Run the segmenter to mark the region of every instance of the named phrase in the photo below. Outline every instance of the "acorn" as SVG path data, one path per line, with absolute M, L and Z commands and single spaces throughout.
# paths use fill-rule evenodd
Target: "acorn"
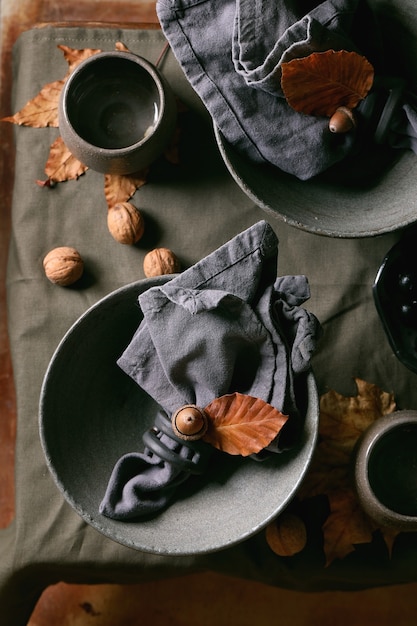
M 356 120 L 353 112 L 350 108 L 343 106 L 337 108 L 335 112 L 330 119 L 329 124 L 329 128 L 332 133 L 346 133 L 356 128 Z
M 202 438 L 206 434 L 208 426 L 208 418 L 203 409 L 192 404 L 190 404 L 182 407 L 176 411 L 172 418 L 172 427 L 176 436 L 183 440 L 194 441 Z

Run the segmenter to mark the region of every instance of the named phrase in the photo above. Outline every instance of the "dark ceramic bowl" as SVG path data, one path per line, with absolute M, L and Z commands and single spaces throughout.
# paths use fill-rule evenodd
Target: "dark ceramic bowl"
M 99 172 L 121 174 L 129 174 L 145 168 L 163 152 L 174 131 L 176 119 L 176 102 L 170 87 L 163 75 L 148 61 L 130 52 L 113 51 L 98 53 L 85 60 L 71 73 L 62 90 L 59 106 L 59 127 L 62 138 L 72 154 L 84 164 Z
M 401 531 L 417 531 L 417 411 L 402 410 L 380 418 L 369 427 L 359 441 L 355 457 L 355 480 L 358 497 L 365 512 L 381 526 L 391 527 Z
M 411 370 L 417 373 L 417 255 L 416 244 L 417 230 L 413 228 L 402 237 L 398 243 L 389 250 L 380 267 L 374 283 L 373 290 L 375 304 L 390 344 L 398 359 Z
M 233 545 L 255 534 L 284 509 L 295 493 L 310 463 L 316 440 L 318 424 L 318 397 L 313 375 L 307 377 L 305 389 L 305 420 L 299 443 L 293 450 L 275 455 L 273 459 L 261 462 L 226 455 L 202 476 L 190 478 L 181 488 L 180 496 L 163 512 L 153 518 L 134 523 L 114 521 L 99 514 L 99 506 L 115 463 L 124 453 L 143 450 L 142 435 L 153 424 L 158 408 L 152 399 L 117 367 L 116 361 L 130 341 L 142 318 L 137 302 L 138 294 L 164 281 L 167 277 L 140 281 L 117 290 L 94 305 L 75 323 L 62 340 L 50 363 L 44 379 L 40 403 L 40 433 L 47 464 L 59 488 L 67 500 L 84 520 L 106 536 L 128 547 L 152 553 L 173 555 L 207 553 Z

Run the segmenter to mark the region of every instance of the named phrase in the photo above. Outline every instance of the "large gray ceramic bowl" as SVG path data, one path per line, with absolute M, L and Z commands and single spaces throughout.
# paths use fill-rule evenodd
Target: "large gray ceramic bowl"
M 417 157 L 414 153 L 397 151 L 397 154 L 390 154 L 380 145 L 363 159 L 347 162 L 330 173 L 308 182 L 303 182 L 275 168 L 261 167 L 250 162 L 237 153 L 225 140 L 216 127 L 216 135 L 221 154 L 232 176 L 245 193 L 260 207 L 293 226 L 313 233 L 335 237 L 357 238 L 377 235 L 403 228 L 417 220 Z M 377 34 L 384 42 L 384 73 L 388 76 L 402 77 L 412 91 L 417 81 L 417 3 L 413 0 L 369 0 L 369 4 L 375 13 L 378 23 L 377 31 L 368 33 L 370 43 Z M 293 138 L 302 142 L 303 137 Z
M 256 164 L 240 154 L 225 140 L 219 129 L 215 126 L 215 134 L 222 157 L 232 177 L 250 199 L 268 213 L 272 214 L 290 225 L 315 234 L 343 238 L 356 238 L 373 236 L 397 230 L 417 221 L 417 156 L 411 152 L 397 152 L 395 160 L 386 167 L 382 176 L 369 177 L 369 182 L 365 184 L 363 180 L 357 181 L 347 175 L 343 182 L 337 182 L 328 173 L 309 181 L 302 181 L 272 166 Z M 348 174 L 350 167 L 346 164 Z
M 180 495 L 169 508 L 152 519 L 132 523 L 111 520 L 99 514 L 99 506 L 115 463 L 124 453 L 143 450 L 142 433 L 152 425 L 158 409 L 150 397 L 117 367 L 116 361 L 130 341 L 142 317 L 137 302 L 138 295 L 153 285 L 161 284 L 166 278 L 142 280 L 113 292 L 88 310 L 72 327 L 63 338 L 50 363 L 45 376 L 40 399 L 40 433 L 47 464 L 59 488 L 67 500 L 84 520 L 106 536 L 126 546 L 151 553 L 173 555 L 206 553 L 219 550 L 242 541 L 260 530 L 289 503 L 309 466 L 316 440 L 318 424 L 318 397 L 313 375 L 307 377 L 305 391 L 305 422 L 299 444 L 289 452 L 283 452 L 270 461 L 261 462 L 225 455 L 222 461 L 202 476 L 193 478 L 182 486 Z

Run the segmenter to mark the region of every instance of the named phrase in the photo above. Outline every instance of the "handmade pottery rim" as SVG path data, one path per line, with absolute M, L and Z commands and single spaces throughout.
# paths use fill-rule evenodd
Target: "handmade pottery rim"
M 265 461 L 260 463 L 252 460 L 244 461 L 253 464 L 254 470 L 245 470 L 245 476 L 249 472 L 267 472 L 266 480 L 273 493 L 264 494 L 268 497 L 268 514 L 266 515 L 259 503 L 250 504 L 250 512 L 257 511 L 251 517 L 250 524 L 246 519 L 246 515 L 238 515 L 245 527 L 244 532 L 236 531 L 234 525 L 230 528 L 230 505 L 241 493 L 227 497 L 222 505 L 225 517 L 221 525 L 220 537 L 213 537 L 213 528 L 208 528 L 208 535 L 204 538 L 204 527 L 198 527 L 198 541 L 182 540 L 179 530 L 184 527 L 184 520 L 182 516 L 184 505 L 180 503 L 180 511 L 174 509 L 175 505 L 169 507 L 168 520 L 158 517 L 150 522 L 128 524 L 111 520 L 99 514 L 95 507 L 92 511 L 89 503 L 85 506 L 84 494 L 74 494 L 62 478 L 55 465 L 56 457 L 45 422 L 45 408 L 49 391 L 48 386 L 53 371 L 58 369 L 55 363 L 67 341 L 75 338 L 75 334 L 90 316 L 98 315 L 102 306 L 132 292 L 141 293 L 148 288 L 162 284 L 176 275 L 140 280 L 115 290 L 90 307 L 70 328 L 61 340 L 50 361 L 45 374 L 41 390 L 39 408 L 39 431 L 46 464 L 59 490 L 76 512 L 91 526 L 107 537 L 125 546 L 148 553 L 169 556 L 181 556 L 203 554 L 218 551 L 237 544 L 259 532 L 279 514 L 290 502 L 300 485 L 311 462 L 317 441 L 319 406 L 318 392 L 313 372 L 307 373 L 306 384 L 310 407 L 300 442 L 294 450 L 277 455 L 269 469 Z M 284 472 L 291 472 L 291 481 L 286 477 L 288 487 L 285 491 L 285 497 L 278 501 L 274 500 L 283 488 L 276 476 L 284 455 L 288 454 L 285 461 Z M 197 508 L 202 509 L 201 500 L 207 497 L 199 494 Z M 187 499 L 187 521 L 189 514 L 191 501 Z M 173 519 L 177 525 L 176 531 L 172 527 Z M 255 481 L 255 485 L 259 485 L 259 476 Z M 127 526 L 135 526 L 134 531 Z M 162 531 L 163 541 L 159 541 Z
M 383 216 L 382 224 L 379 224 L 377 219 L 371 219 L 360 227 L 351 223 L 342 226 L 338 223 L 333 225 L 326 224 L 322 217 L 315 214 L 306 198 L 307 192 L 300 194 L 301 203 L 306 210 L 306 214 L 298 218 L 291 216 L 291 203 L 294 198 L 294 182 L 298 185 L 305 185 L 307 191 L 310 181 L 301 181 L 275 167 L 277 177 L 282 177 L 282 189 L 286 189 L 290 199 L 281 206 L 277 206 L 272 202 L 264 199 L 259 189 L 255 189 L 246 181 L 239 165 L 235 166 L 238 161 L 254 169 L 260 167 L 257 173 L 262 172 L 260 164 L 252 163 L 242 155 L 226 140 L 218 126 L 213 122 L 214 134 L 220 154 L 229 173 L 240 188 L 254 203 L 267 213 L 289 225 L 305 232 L 327 237 L 345 239 L 363 238 L 374 237 L 402 229 L 415 223 L 417 219 L 417 203 L 402 203 L 393 213 L 396 217 L 390 221 L 387 217 L 390 213 L 392 207 L 388 207 Z M 400 175 L 402 179 L 410 177 L 409 170 L 417 166 L 410 166 L 409 161 L 405 159 Z M 362 205 L 362 209 L 367 211 L 363 198 L 359 197 L 366 192 L 358 192 L 357 199 L 358 204 Z M 316 189 L 311 189 L 311 198 L 318 198 Z M 402 212 L 403 204 L 407 204 L 407 210 Z M 336 194 L 328 192 L 337 200 Z M 295 204 L 300 201 L 297 196 Z M 401 215 L 397 214 L 400 207 Z M 309 220 L 304 218 L 309 215 Z
M 167 92 L 170 87 L 164 77 L 152 63 L 143 57 L 133 52 L 120 50 L 99 52 L 85 59 L 71 72 L 64 85 L 60 95 L 58 111 L 58 124 L 64 141 L 76 136 L 80 148 L 79 152 L 100 154 L 100 159 L 106 160 L 127 159 L 133 153 L 151 143 L 153 139 L 163 126 L 164 119 L 168 111 Z M 69 92 L 74 82 L 87 67 L 101 61 L 114 58 L 126 60 L 137 65 L 143 70 L 148 73 L 157 89 L 159 99 L 158 108 L 158 117 L 151 132 L 137 141 L 121 148 L 103 148 L 88 141 L 81 136 L 74 127 L 69 117 L 65 103 Z
M 403 531 L 417 531 L 417 516 L 407 515 L 395 512 L 387 507 L 379 501 L 371 487 L 367 470 L 368 460 L 375 446 L 383 436 L 397 427 L 406 424 L 417 424 L 417 410 L 408 410 L 402 409 L 386 415 L 379 418 L 369 426 L 360 438 L 356 446 L 354 462 L 354 472 L 356 491 L 362 507 L 369 516 L 383 525 Z

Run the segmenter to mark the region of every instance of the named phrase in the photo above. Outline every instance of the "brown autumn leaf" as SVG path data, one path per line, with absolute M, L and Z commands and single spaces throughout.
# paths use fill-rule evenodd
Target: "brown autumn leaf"
M 215 398 L 204 410 L 209 419 L 208 429 L 203 439 L 218 449 L 232 455 L 248 456 L 258 452 L 270 444 L 277 435 L 286 421 L 288 417 L 261 399 L 238 393 L 234 393 Z
M 282 64 L 281 84 L 285 97 L 292 108 L 299 112 L 310 115 L 331 117 L 339 106 L 343 106 L 353 109 L 368 93 L 372 86 L 374 77 L 374 68 L 366 58 L 354 52 L 329 50 L 325 52 L 313 53 L 307 57 L 294 59 Z
M 365 514 L 360 506 L 353 489 L 348 488 L 341 488 L 329 494 L 329 501 L 330 513 L 323 526 L 324 546 L 324 550 L 326 558 L 326 566 L 336 559 L 342 559 L 350 553 L 354 551 L 354 546 L 357 545 L 371 542 L 373 538 L 373 533 L 377 528 L 370 518 Z
M 128 175 L 106 174 L 104 180 L 104 191 L 107 204 L 109 209 L 119 202 L 126 202 L 132 197 L 136 190 L 146 184 L 149 171 L 149 167 L 142 170 L 134 174 Z
M 27 102 L 23 108 L 12 116 L 5 117 L 1 121 L 10 122 L 22 126 L 29 126 L 35 128 L 58 127 L 58 105 L 60 96 L 65 80 L 58 80 L 44 85 L 40 92 L 31 100 Z
M 320 400 L 320 419 L 319 434 L 336 448 L 346 448 L 351 451 L 358 438 L 377 418 L 394 411 L 396 406 L 393 394 L 381 390 L 378 386 L 356 378 L 357 395 L 353 396 L 344 396 L 335 391 L 331 390 L 322 396 Z
M 61 137 L 58 137 L 51 146 L 48 160 L 45 166 L 45 172 L 48 178 L 44 183 L 41 183 L 42 186 L 49 186 L 53 183 L 62 182 L 66 180 L 77 180 L 88 168 L 75 158 L 66 146 Z
M 122 42 L 116 42 L 115 46 L 116 50 L 127 52 L 130 52 L 129 48 Z
M 379 529 L 382 535 L 388 550 L 389 555 L 391 558 L 393 545 L 396 538 L 399 533 L 399 531 L 394 528 L 381 527 L 380 529 Z
M 393 394 L 382 391 L 378 386 L 356 378 L 357 394 L 353 396 L 344 396 L 333 390 L 326 393 L 320 399 L 319 441 L 310 467 L 298 493 L 298 498 L 302 500 L 319 495 L 326 495 L 329 501 L 330 513 L 323 527 L 326 564 L 329 565 L 333 560 L 342 558 L 354 550 L 355 544 L 372 542 L 372 534 L 377 528 L 360 507 L 351 480 L 351 458 L 356 443 L 361 434 L 377 419 L 394 411 L 396 406 Z M 380 529 L 390 553 L 397 533 L 380 527 Z
M 100 50 L 90 49 L 86 49 L 76 50 L 63 45 L 58 45 L 58 48 L 62 50 L 69 65 L 68 75 L 65 78 L 45 84 L 37 95 L 26 103 L 23 108 L 12 116 L 5 117 L 0 121 L 7 121 L 18 125 L 34 127 L 35 128 L 58 127 L 58 108 L 60 95 L 67 77 L 79 63 L 86 58 L 101 51 Z
M 85 49 L 74 49 L 64 45 L 60 45 L 56 46 L 63 52 L 64 57 L 68 64 L 68 72 L 67 76 L 84 60 L 102 51 L 99 49 L 83 48 Z
M 320 495 L 328 494 L 338 490 L 341 486 L 345 486 L 349 481 L 349 465 L 351 456 L 351 452 L 341 448 L 337 448 L 324 439 L 319 442 L 314 453 L 312 462 L 301 485 L 300 489 L 298 493 L 300 499 L 303 499 Z

